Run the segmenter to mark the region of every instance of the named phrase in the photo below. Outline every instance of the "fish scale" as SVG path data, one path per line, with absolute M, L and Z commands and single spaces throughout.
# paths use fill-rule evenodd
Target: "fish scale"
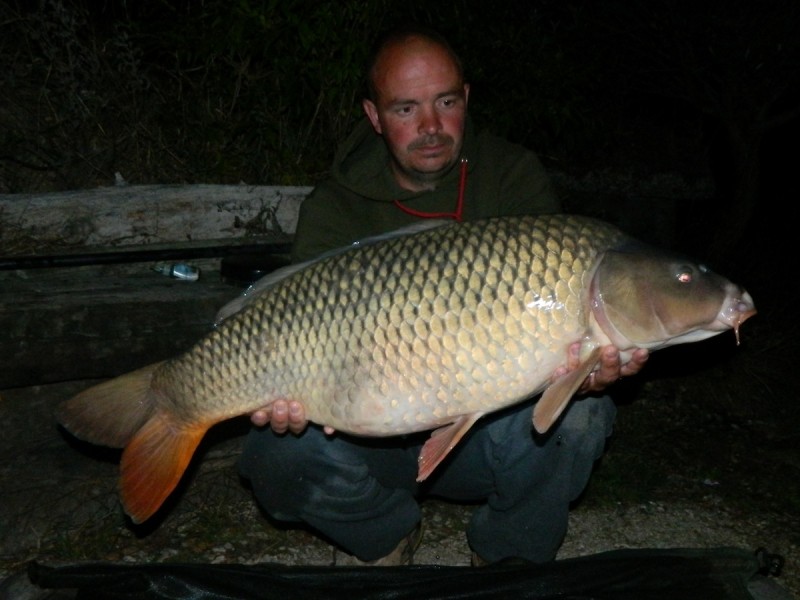
M 437 429 L 421 450 L 419 478 L 424 480 L 480 417 L 545 391 L 535 406 L 532 423 L 537 432 L 547 431 L 597 362 L 601 345 L 614 343 L 624 354 L 639 346 L 652 349 L 699 340 L 737 327 L 756 310 L 746 291 L 692 261 L 651 251 L 606 222 L 573 215 L 500 217 L 476 222 L 427 225 L 424 230 L 387 235 L 270 275 L 220 313 L 224 316 L 214 330 L 184 354 L 87 389 L 58 407 L 58 420 L 76 436 L 94 443 L 124 447 L 121 465 L 122 504 L 137 523 L 150 517 L 174 488 L 205 431 L 219 421 L 256 410 L 278 399 L 301 400 L 309 420 L 347 434 L 385 436 Z M 581 341 L 581 365 L 551 384 L 553 371 L 566 365 L 568 346 Z

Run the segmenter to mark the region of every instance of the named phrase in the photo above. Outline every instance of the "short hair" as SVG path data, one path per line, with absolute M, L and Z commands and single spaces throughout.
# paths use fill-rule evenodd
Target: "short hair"
M 464 80 L 464 73 L 462 61 L 445 37 L 433 28 L 417 23 L 406 23 L 388 30 L 378 36 L 372 47 L 367 64 L 364 85 L 368 98 L 374 102 L 377 98 L 377 92 L 374 82 L 375 69 L 381 55 L 387 47 L 401 45 L 412 38 L 422 38 L 445 50 L 456 66 L 460 78 Z

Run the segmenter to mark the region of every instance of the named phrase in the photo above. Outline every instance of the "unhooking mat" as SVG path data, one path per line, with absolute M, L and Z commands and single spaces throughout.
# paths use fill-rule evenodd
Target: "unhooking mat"
M 754 552 L 736 548 L 708 549 L 641 549 L 612 551 L 539 565 L 517 562 L 503 562 L 481 568 L 419 565 L 400 567 L 308 567 L 271 564 L 246 565 L 196 564 L 84 564 L 52 567 L 33 562 L 28 565 L 29 580 L 39 588 L 70 590 L 69 598 L 107 600 L 215 599 L 336 600 L 502 599 L 565 600 L 687 600 L 753 600 L 748 584 L 758 575 L 778 574 L 780 557 L 760 549 Z

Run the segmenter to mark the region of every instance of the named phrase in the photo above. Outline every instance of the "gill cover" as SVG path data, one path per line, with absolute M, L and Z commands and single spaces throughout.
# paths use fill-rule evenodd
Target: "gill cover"
M 728 295 L 726 280 L 703 265 L 684 257 L 663 252 L 655 248 L 636 242 L 606 252 L 599 265 L 592 284 L 592 309 L 599 324 L 615 345 L 623 349 L 635 346 L 653 350 L 678 343 L 701 340 L 718 333 L 721 328 L 715 323 Z

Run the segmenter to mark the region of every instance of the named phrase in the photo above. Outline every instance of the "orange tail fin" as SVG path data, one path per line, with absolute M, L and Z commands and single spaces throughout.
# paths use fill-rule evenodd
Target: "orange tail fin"
M 189 463 L 199 443 L 211 424 L 196 424 L 189 426 L 172 422 L 166 413 L 158 412 L 142 427 L 125 449 L 122 456 L 120 490 L 123 505 L 126 512 L 135 523 L 140 523 L 151 517 L 175 488 Z
M 125 448 L 122 456 L 120 489 L 123 506 L 135 523 L 140 523 L 152 516 L 178 483 L 201 439 L 212 423 L 181 423 L 157 406 L 157 394 L 151 386 L 154 373 L 161 363 L 157 363 L 90 387 L 57 407 L 56 415 L 60 424 L 77 437 L 95 444 Z

